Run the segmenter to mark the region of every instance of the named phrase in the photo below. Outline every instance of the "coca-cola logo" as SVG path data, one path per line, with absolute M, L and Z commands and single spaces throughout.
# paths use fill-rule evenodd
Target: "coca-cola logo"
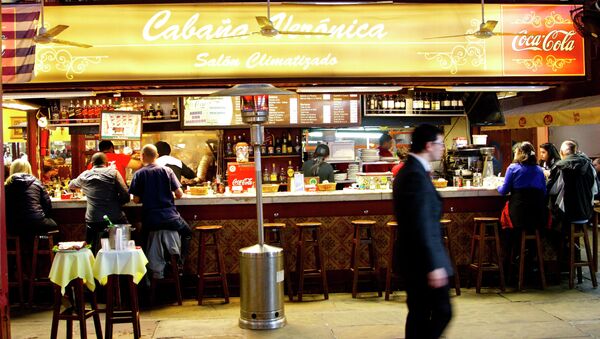
M 527 121 L 525 117 L 520 117 L 520 118 L 518 122 L 518 123 L 520 127 L 524 127 L 527 123 Z
M 551 125 L 553 123 L 553 119 L 552 115 L 548 114 L 544 116 L 543 121 L 545 125 Z
M 556 52 L 571 52 L 575 47 L 575 42 L 573 38 L 577 33 L 573 30 L 553 30 L 545 34 L 528 34 L 528 29 L 523 29 L 512 40 L 512 49 L 515 51 L 533 51 Z
M 233 179 L 232 182 L 232 186 L 252 186 L 253 184 L 253 179 L 251 178 L 245 178 L 241 179 Z
M 231 165 L 230 167 L 229 165 L 229 172 L 233 173 L 234 172 L 236 171 L 236 167 L 235 165 Z

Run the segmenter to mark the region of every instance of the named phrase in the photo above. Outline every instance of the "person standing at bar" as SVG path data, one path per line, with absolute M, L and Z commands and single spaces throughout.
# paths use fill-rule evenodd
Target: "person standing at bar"
M 101 152 L 96 152 L 92 157 L 92 162 L 93 168 L 82 173 L 75 179 L 70 182 L 69 189 L 81 189 L 85 195 L 87 205 L 85 218 L 87 226 L 86 241 L 89 244 L 94 244 L 94 249 L 97 249 L 99 244 L 93 243 L 96 241 L 98 233 L 103 233 L 106 228 L 109 224 L 104 218 L 105 214 L 114 224 L 127 224 L 128 222 L 124 212 L 122 210 L 120 206 L 130 201 L 130 197 L 124 180 L 118 171 L 113 167 L 108 167 L 108 160 L 106 154 Z
M 192 236 L 192 232 L 188 224 L 180 215 L 175 206 L 174 199 L 179 199 L 183 197 L 183 192 L 180 184 L 172 170 L 168 167 L 160 166 L 155 163 L 158 156 L 158 152 L 155 146 L 151 144 L 147 144 L 142 149 L 142 158 L 144 166 L 134 174 L 129 191 L 133 196 L 134 203 L 142 203 L 142 212 L 143 216 L 142 220 L 143 232 L 147 235 L 150 231 L 167 230 L 177 231 L 181 237 L 182 242 L 181 253 L 181 260 L 185 259 Z
M 324 182 L 326 180 L 331 183 L 335 182 L 334 177 L 334 170 L 331 164 L 324 161 L 329 156 L 330 152 L 329 147 L 324 144 L 318 144 L 313 154 L 313 159 L 304 162 L 302 167 L 302 171 L 305 177 L 319 176 L 320 182 Z
M 596 200 L 600 200 L 600 157 L 598 157 L 594 159 L 593 163 L 596 173 L 596 183 L 598 190 L 598 191 L 594 198 Z
M 105 153 L 107 157 L 109 167 L 115 167 L 120 174 L 123 180 L 127 180 L 126 172 L 126 168 L 131 168 L 132 170 L 136 170 L 142 167 L 142 162 L 135 156 L 139 156 L 139 154 L 134 155 L 120 154 L 115 153 L 114 144 L 109 140 L 103 140 L 98 144 L 99 151 Z M 88 170 L 92 169 L 92 163 L 89 163 L 87 167 Z
M 394 180 L 393 191 L 394 212 L 398 224 L 395 258 L 395 265 L 406 280 L 408 314 L 406 321 L 405 335 L 407 339 L 436 338 L 440 337 L 452 317 L 452 309 L 449 298 L 448 277 L 453 274 L 449 258 L 443 245 L 441 233 L 442 200 L 432 183 L 430 175 L 431 169 L 430 162 L 441 160 L 444 151 L 443 132 L 433 125 L 424 124 L 417 127 L 412 134 L 411 152 L 405 164 Z
M 378 148 L 380 157 L 392 157 L 394 156 L 391 150 L 393 147 L 393 140 L 391 136 L 386 132 L 381 135 L 379 139 L 379 144 Z
M 166 142 L 162 141 L 158 141 L 155 145 L 157 149 L 159 157 L 156 161 L 157 165 L 164 166 L 171 168 L 179 182 L 181 182 L 181 178 L 182 176 L 188 179 L 196 179 L 196 173 L 184 163 L 180 160 L 170 155 L 171 153 L 171 149 L 170 145 Z

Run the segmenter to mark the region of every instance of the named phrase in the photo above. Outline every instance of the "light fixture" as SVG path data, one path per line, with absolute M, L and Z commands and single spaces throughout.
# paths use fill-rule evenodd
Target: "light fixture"
M 446 88 L 446 91 L 451 92 L 538 92 L 548 90 L 552 86 L 531 85 L 521 86 L 516 85 L 512 86 L 508 85 L 506 86 L 500 85 L 502 86 L 454 86 Z
M 2 107 L 4 108 L 17 110 L 26 111 L 38 110 L 40 107 L 39 105 L 17 100 L 7 99 L 9 100 L 2 100 Z
M 381 92 L 393 92 L 402 90 L 402 87 L 398 86 L 326 86 L 322 87 L 300 87 L 296 89 L 296 93 L 358 93 Z
M 26 92 L 14 93 L 6 92 L 2 95 L 4 99 L 34 99 L 38 98 L 49 99 L 65 98 L 88 97 L 97 95 L 92 91 L 64 91 L 60 92 Z
M 217 91 L 223 90 L 220 88 L 179 88 L 177 89 L 171 88 L 167 89 L 154 89 L 138 90 L 141 95 L 156 96 L 179 95 L 209 95 Z

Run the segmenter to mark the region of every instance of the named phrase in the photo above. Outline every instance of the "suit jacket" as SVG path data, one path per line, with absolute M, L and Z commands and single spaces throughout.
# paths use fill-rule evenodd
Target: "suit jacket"
M 442 215 L 442 199 L 433 185 L 430 177 L 421 164 L 414 156 L 410 156 L 394 180 L 393 191 L 394 210 L 398 226 L 395 257 L 396 268 L 406 276 L 407 279 L 424 279 L 427 273 L 439 268 L 444 268 L 449 276 L 453 274 L 450 262 L 442 240 L 440 219 Z

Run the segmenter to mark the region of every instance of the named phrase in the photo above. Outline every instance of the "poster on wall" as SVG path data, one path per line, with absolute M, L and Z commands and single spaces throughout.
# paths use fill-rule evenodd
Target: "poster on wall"
M 142 112 L 120 111 L 102 111 L 101 116 L 100 139 L 105 140 L 128 140 L 137 141 L 141 140 L 142 132 Z
M 232 97 L 184 97 L 183 122 L 184 127 L 197 127 L 220 126 L 226 126 L 235 125 L 237 119 L 234 119 L 234 109 Z M 239 124 L 241 125 L 241 119 Z

